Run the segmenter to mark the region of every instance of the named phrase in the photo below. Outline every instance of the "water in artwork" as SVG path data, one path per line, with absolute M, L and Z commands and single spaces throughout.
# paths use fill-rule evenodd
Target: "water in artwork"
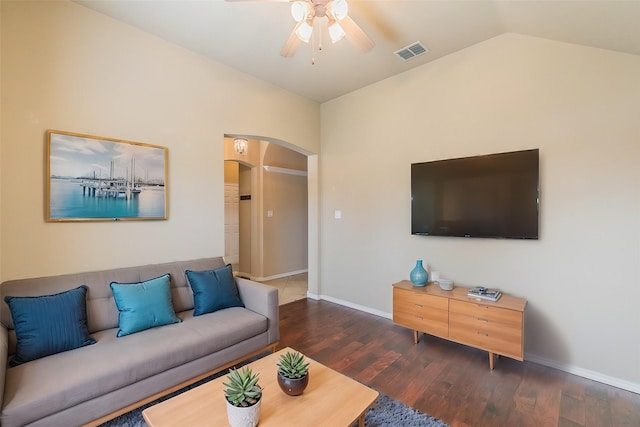
M 50 219 L 68 219 L 85 218 L 89 219 L 106 218 L 141 218 L 160 219 L 165 217 L 165 191 L 164 186 L 144 186 L 120 190 L 118 182 L 113 181 L 90 181 L 72 178 L 52 178 L 50 180 Z

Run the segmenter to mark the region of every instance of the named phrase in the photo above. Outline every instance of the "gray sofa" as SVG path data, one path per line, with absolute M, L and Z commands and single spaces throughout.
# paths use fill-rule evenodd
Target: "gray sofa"
M 201 271 L 224 267 L 222 257 L 195 260 L 48 277 L 7 281 L 0 285 L 0 378 L 5 389 L 0 389 L 1 414 L 0 423 L 3 427 L 28 426 L 65 426 L 96 425 L 262 352 L 275 350 L 279 337 L 278 290 L 243 278 L 235 278 L 244 307 L 234 307 L 199 316 L 193 316 L 193 294 L 185 276 L 185 270 Z M 97 343 L 9 367 L 7 362 L 16 349 L 16 337 L 10 311 L 4 300 L 5 296 L 34 296 L 55 294 L 81 285 L 88 286 L 86 301 L 88 330 Z M 160 276 L 170 273 L 172 301 L 176 314 L 183 322 L 156 327 L 121 337 L 115 337 L 118 330 L 118 312 L 110 287 L 110 282 L 134 283 Z

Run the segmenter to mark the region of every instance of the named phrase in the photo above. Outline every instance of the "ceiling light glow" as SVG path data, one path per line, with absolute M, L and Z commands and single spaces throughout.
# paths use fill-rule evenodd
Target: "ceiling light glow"
M 313 26 L 308 22 L 310 21 L 304 21 L 298 28 L 296 31 L 296 34 L 303 42 L 308 43 L 311 37 L 313 30 Z
M 345 35 L 346 34 L 342 27 L 336 21 L 332 21 L 334 22 L 330 24 L 328 28 L 329 33 L 332 43 L 335 43 L 341 40 Z
M 248 145 L 248 140 L 244 138 L 235 138 L 234 141 L 234 149 L 235 153 L 240 155 L 244 155 L 247 153 Z
M 331 9 L 332 13 L 336 19 L 341 20 L 345 18 L 348 14 L 348 5 L 346 0 L 334 0 L 331 5 Z
M 291 4 L 291 13 L 295 21 L 299 22 L 306 18 L 309 12 L 309 6 L 307 2 L 303 1 L 297 1 Z

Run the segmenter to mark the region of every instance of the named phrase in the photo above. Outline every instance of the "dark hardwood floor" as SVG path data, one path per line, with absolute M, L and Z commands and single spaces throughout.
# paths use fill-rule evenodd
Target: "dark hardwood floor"
M 280 347 L 291 347 L 326 365 L 418 410 L 438 418 L 454 426 L 640 426 L 640 395 L 530 362 L 520 362 L 506 358 L 498 358 L 494 372 L 488 368 L 488 353 L 423 334 L 419 343 L 415 346 L 411 330 L 396 325 L 390 320 L 328 302 L 305 299 L 280 306 L 281 328 Z

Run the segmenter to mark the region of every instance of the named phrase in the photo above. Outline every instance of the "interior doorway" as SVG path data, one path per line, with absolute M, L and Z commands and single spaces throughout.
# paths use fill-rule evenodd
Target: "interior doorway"
M 226 160 L 224 171 L 224 221 L 225 249 L 224 256 L 226 264 L 231 264 L 234 274 L 244 277 L 251 278 L 252 265 L 251 261 L 252 245 L 252 190 L 251 167 L 234 160 Z
M 251 278 L 252 264 L 252 259 L 253 221 L 252 217 L 254 208 L 252 194 L 252 167 L 239 163 L 239 192 L 238 196 L 239 202 L 238 216 L 239 232 L 237 237 L 239 245 L 239 257 L 238 268 L 234 270 L 238 272 L 239 275 Z
M 268 141 L 250 140 L 244 154 L 235 153 L 233 149 L 233 138 L 225 138 L 225 262 L 232 264 L 235 274 L 278 287 L 281 304 L 307 297 L 308 290 L 308 205 L 307 156 L 283 146 Z M 241 160 L 234 158 L 242 156 Z
M 239 220 L 239 203 L 240 199 L 239 194 L 239 184 L 227 182 L 225 176 L 224 193 L 224 200 L 225 216 L 224 214 L 225 251 L 224 256 L 227 263 L 232 265 L 234 271 L 238 271 L 240 258 L 239 251 L 240 243 Z

